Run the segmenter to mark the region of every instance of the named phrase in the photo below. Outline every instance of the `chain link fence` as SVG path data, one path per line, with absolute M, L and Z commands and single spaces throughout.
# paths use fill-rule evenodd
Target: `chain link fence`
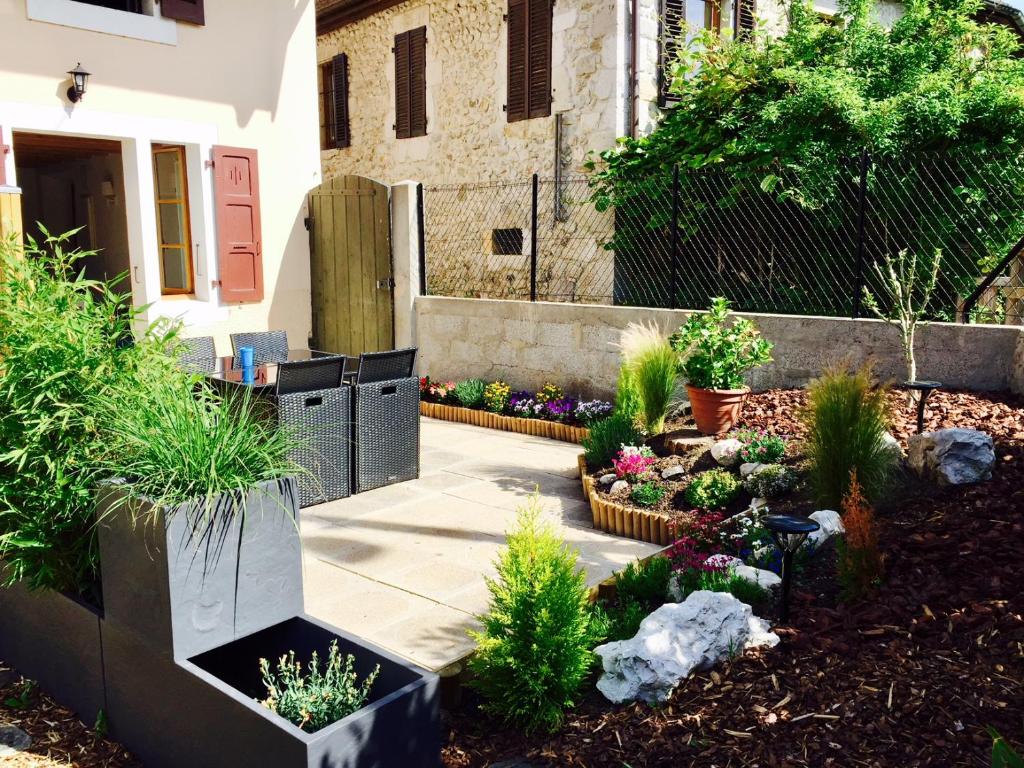
M 727 296 L 737 310 L 830 316 L 864 316 L 864 289 L 885 303 L 875 265 L 904 249 L 917 253 L 924 268 L 941 251 L 940 275 L 930 307 L 930 319 L 1020 324 L 1024 316 L 1024 156 L 948 152 L 877 163 L 864 155 L 828 168 L 786 173 L 737 173 L 721 169 L 673 170 L 600 190 L 584 177 L 424 187 L 421 211 L 427 294 L 438 295 L 700 309 L 714 296 Z

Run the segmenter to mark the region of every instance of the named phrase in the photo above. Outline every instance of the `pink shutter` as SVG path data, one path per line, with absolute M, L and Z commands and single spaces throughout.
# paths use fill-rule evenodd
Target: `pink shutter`
M 160 0 L 160 12 L 163 17 L 184 21 L 204 26 L 205 21 L 204 8 L 204 0 Z
M 213 148 L 214 172 L 214 188 L 218 234 L 218 254 L 221 294 L 224 302 L 258 302 L 264 298 L 261 226 L 257 154 L 256 150 L 217 146 Z

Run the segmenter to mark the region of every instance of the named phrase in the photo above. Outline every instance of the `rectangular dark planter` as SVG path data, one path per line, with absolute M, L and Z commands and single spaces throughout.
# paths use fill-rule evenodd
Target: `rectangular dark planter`
M 135 499 L 123 505 L 125 490 L 115 485 L 101 490 L 98 507 L 99 531 L 105 622 L 135 634 L 157 651 L 182 660 L 297 615 L 303 612 L 301 548 L 297 517 L 297 491 L 293 478 L 258 485 L 239 498 L 226 494 L 214 500 L 209 512 L 198 502 L 151 516 L 152 504 Z
M 105 703 L 100 614 L 95 608 L 63 594 L 49 590 L 32 591 L 20 584 L 13 587 L 0 589 L 0 658 L 26 676 L 37 681 L 43 689 L 61 703 L 74 711 L 88 725 L 92 725 Z
M 129 746 L 149 768 L 214 768 L 268 766 L 280 768 L 437 768 L 441 762 L 438 677 L 355 637 L 306 616 L 298 616 L 187 660 L 175 660 L 162 656 L 145 663 L 152 651 L 136 637 L 105 626 L 111 735 Z M 325 659 L 331 639 L 337 639 L 340 652 L 353 654 L 360 679 L 380 663 L 381 671 L 372 690 L 370 703 L 361 710 L 314 733 L 304 732 L 258 703 L 265 693 L 259 674 L 259 658 L 276 659 L 293 649 L 304 664 L 314 649 Z

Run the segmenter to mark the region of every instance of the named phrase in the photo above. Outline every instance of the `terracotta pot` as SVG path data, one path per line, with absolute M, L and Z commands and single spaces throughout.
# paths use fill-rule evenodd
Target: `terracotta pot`
M 686 385 L 694 420 L 699 431 L 708 435 L 716 435 L 728 430 L 738 421 L 742 407 L 750 392 L 749 388 L 729 390 L 705 389 Z

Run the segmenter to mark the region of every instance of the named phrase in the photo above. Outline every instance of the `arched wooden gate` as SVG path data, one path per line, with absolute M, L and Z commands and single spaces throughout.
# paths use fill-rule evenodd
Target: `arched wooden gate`
M 325 181 L 309 193 L 307 228 L 310 234 L 313 340 L 313 348 L 352 355 L 394 348 L 394 288 L 390 239 L 389 188 L 379 182 L 359 176 L 340 176 Z

